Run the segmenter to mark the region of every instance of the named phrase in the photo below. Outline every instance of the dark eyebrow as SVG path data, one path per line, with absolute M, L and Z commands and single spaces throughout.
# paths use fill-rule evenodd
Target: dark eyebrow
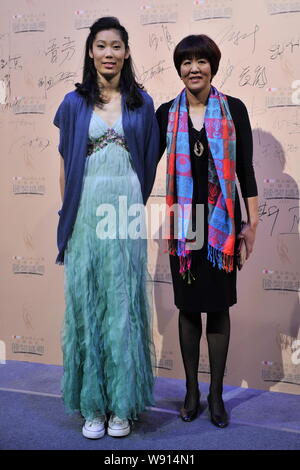
M 183 62 L 187 60 L 194 60 L 192 59 L 199 60 L 205 60 L 209 61 L 208 60 L 206 57 L 202 56 L 197 57 L 195 56 L 188 56 L 190 57 L 186 57 L 182 59 L 182 63 Z
M 120 40 L 115 40 L 110 43 L 115 44 L 117 44 L 115 43 L 119 44 L 123 41 Z M 95 42 L 99 43 L 97 42 L 101 42 L 106 43 L 106 41 L 101 39 L 99 39 Z

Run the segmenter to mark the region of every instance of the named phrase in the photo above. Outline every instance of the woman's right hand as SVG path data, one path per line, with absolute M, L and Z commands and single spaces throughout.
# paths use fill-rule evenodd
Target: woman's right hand
M 246 248 L 246 259 L 248 259 L 253 250 L 254 245 L 256 236 L 257 223 L 255 224 L 250 224 L 248 221 L 243 227 L 239 235 L 238 234 L 238 239 L 239 239 L 243 238 L 245 242 Z

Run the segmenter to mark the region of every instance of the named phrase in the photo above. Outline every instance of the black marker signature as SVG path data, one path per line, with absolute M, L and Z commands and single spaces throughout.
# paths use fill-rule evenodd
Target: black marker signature
M 249 85 L 253 87 L 263 88 L 267 83 L 267 79 L 265 67 L 260 65 L 255 68 L 253 76 L 250 69 L 250 66 L 244 67 L 240 77 L 239 85 L 242 86 Z
M 233 70 L 234 70 L 234 66 L 231 63 L 229 58 L 226 65 L 224 68 L 224 76 L 220 86 L 221 88 L 223 87 L 225 83 L 232 74 Z
M 276 205 L 274 205 L 267 207 L 267 201 L 259 205 L 259 220 L 262 221 L 264 216 L 270 217 L 274 217 L 273 222 L 270 233 L 270 236 L 272 236 L 277 222 L 280 214 L 280 208 Z M 284 232 L 280 232 L 281 235 L 299 235 L 299 224 L 300 220 L 299 213 L 300 206 L 298 205 L 289 208 L 288 211 L 290 218 L 290 222 L 288 231 Z
M 155 48 L 153 49 L 157 50 L 160 43 L 165 43 L 168 49 L 169 50 L 173 50 L 175 46 L 175 44 L 169 31 L 167 26 L 165 25 L 161 25 L 161 27 L 162 33 L 150 33 L 149 38 L 149 44 L 150 48 Z
M 162 73 L 171 68 L 171 66 L 167 67 L 164 66 L 165 60 L 160 60 L 159 63 L 155 65 L 148 69 L 144 69 L 144 65 L 142 68 L 143 68 L 143 71 L 140 78 L 143 83 Z
M 253 31 L 250 33 L 243 33 L 239 30 L 236 31 L 234 25 L 230 26 L 222 37 L 219 43 L 220 44 L 225 41 L 232 42 L 234 45 L 239 46 L 241 40 L 245 40 L 245 39 L 253 37 L 253 41 L 252 54 L 255 52 L 256 44 L 256 35 L 257 33 L 260 29 L 260 27 L 256 24 Z
M 59 84 L 63 82 L 71 82 L 73 85 L 75 82 L 75 78 L 78 74 L 75 72 L 61 72 L 52 77 L 41 77 L 38 82 L 38 86 L 45 89 L 45 96 L 47 99 L 47 95 L 46 92 Z
M 273 234 L 274 228 L 277 221 L 280 210 L 278 207 L 274 205 L 267 208 L 267 202 L 263 202 L 265 203 L 260 204 L 258 209 L 259 215 L 259 220 L 262 220 L 262 217 L 266 215 L 268 217 L 275 216 L 273 220 L 273 223 L 271 229 L 270 236 L 274 235 Z
M 271 60 L 275 60 L 281 55 L 289 49 L 292 54 L 294 52 L 294 48 L 298 47 L 299 49 L 300 43 L 299 38 L 295 42 L 292 38 L 289 42 L 280 44 L 280 43 L 273 44 L 269 49 L 270 54 L 270 58 Z
M 50 45 L 45 53 L 46 57 L 47 56 L 49 55 L 51 63 L 57 63 L 60 56 L 61 55 L 63 55 L 63 58 L 59 65 L 60 66 L 66 61 L 71 59 L 75 53 L 75 41 L 71 40 L 70 36 L 68 36 L 64 37 L 65 40 L 61 46 L 58 45 L 56 38 L 49 40 Z
M 289 208 L 288 210 L 291 216 L 292 220 L 291 219 L 291 224 L 289 232 L 281 232 L 281 234 L 286 235 L 299 235 L 299 224 L 300 220 L 299 213 L 300 205 Z

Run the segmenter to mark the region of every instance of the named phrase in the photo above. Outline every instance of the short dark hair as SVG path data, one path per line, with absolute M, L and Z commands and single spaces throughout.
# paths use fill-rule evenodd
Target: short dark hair
M 180 67 L 183 61 L 187 59 L 197 58 L 196 59 L 204 58 L 208 60 L 211 66 L 212 76 L 215 76 L 218 70 L 219 64 L 221 57 L 221 53 L 219 48 L 215 42 L 209 37 L 203 34 L 199 35 L 190 35 L 186 37 L 179 42 L 175 48 L 173 56 L 174 63 L 177 71 L 180 77 Z
M 117 18 L 106 16 L 98 19 L 90 28 L 90 32 L 86 40 L 82 83 L 75 83 L 78 93 L 84 96 L 89 104 L 103 106 L 104 102 L 98 87 L 97 72 L 95 68 L 93 59 L 90 57 L 89 52 L 92 51 L 92 46 L 98 32 L 105 30 L 109 30 L 114 29 L 118 31 L 127 51 L 129 48 L 129 42 L 128 33 L 124 26 L 122 26 Z M 124 64 L 121 73 L 120 85 L 121 91 L 125 95 L 127 104 L 130 109 L 134 109 L 142 105 L 143 99 L 139 89 L 144 89 L 136 80 L 131 55 L 126 59 L 124 60 Z

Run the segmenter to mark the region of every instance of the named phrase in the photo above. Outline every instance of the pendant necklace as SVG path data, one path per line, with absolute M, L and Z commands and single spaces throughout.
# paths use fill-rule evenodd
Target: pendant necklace
M 204 151 L 204 147 L 200 140 L 197 139 L 194 145 L 194 153 L 197 157 L 201 157 L 201 155 L 202 155 Z
M 201 141 L 200 142 L 200 138 L 197 138 L 194 144 L 194 153 L 197 157 L 201 157 L 204 151 L 204 147 Z M 198 131 L 193 127 L 193 123 L 192 126 L 198 134 L 202 131 Z M 191 121 L 190 114 L 189 116 L 189 117 Z

